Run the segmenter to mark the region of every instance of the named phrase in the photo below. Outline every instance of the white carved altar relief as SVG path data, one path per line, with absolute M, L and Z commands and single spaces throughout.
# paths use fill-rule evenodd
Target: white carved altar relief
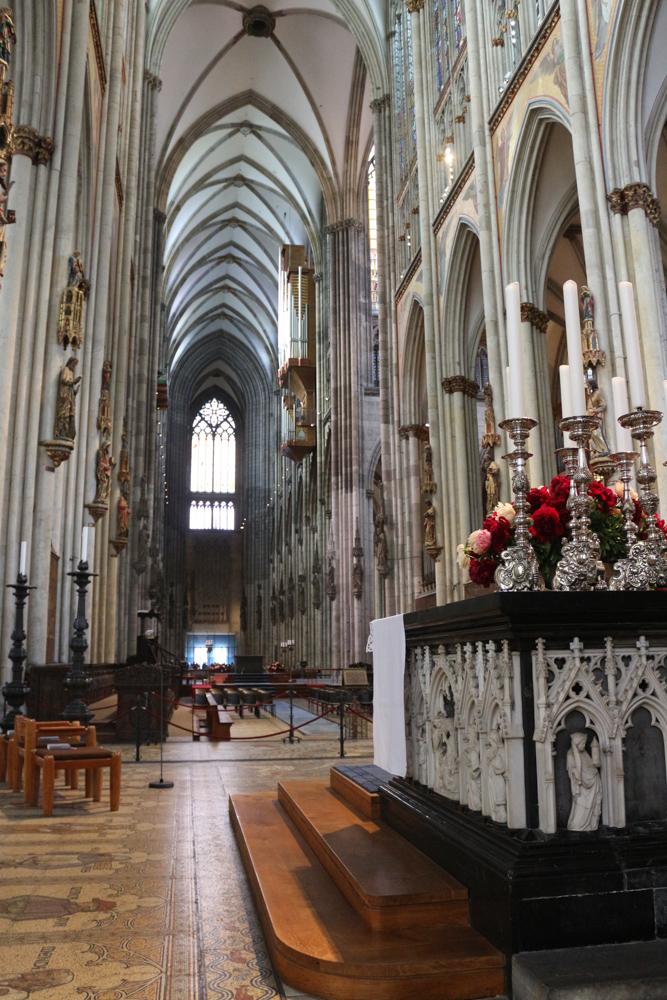
M 568 716 L 581 712 L 588 735 L 581 731 L 570 734 L 567 767 L 570 794 L 568 829 L 579 832 L 597 830 L 600 824 L 618 829 L 626 825 L 626 792 L 624 778 L 624 742 L 638 708 L 649 710 L 652 725 L 662 732 L 663 746 L 667 744 L 667 648 L 651 647 L 643 635 L 634 645 L 620 646 L 607 636 L 604 648 L 585 649 L 576 637 L 567 650 L 547 650 L 544 639 L 539 639 L 533 659 L 536 728 L 534 737 L 537 761 L 540 830 L 553 834 L 559 828 L 556 773 L 556 743 L 559 732 L 566 729 Z
M 524 828 L 526 821 L 522 719 L 518 654 L 512 654 L 506 641 L 500 645 L 490 641 L 449 647 L 440 646 L 435 653 L 429 646 L 413 648 L 408 655 L 405 692 L 408 775 L 433 790 L 514 829 Z

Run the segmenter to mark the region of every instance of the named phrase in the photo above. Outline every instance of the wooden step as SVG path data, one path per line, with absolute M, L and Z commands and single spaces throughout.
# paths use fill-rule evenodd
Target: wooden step
M 305 993 L 329 1000 L 467 1000 L 499 995 L 503 989 L 503 956 L 472 928 L 462 925 L 415 927 L 389 932 L 375 932 L 369 929 L 343 897 L 271 792 L 230 796 L 230 813 L 244 864 L 248 874 L 273 965 L 283 981 Z
M 380 801 L 379 794 L 369 791 L 333 766 L 330 770 L 330 785 L 345 801 L 350 802 L 364 816 L 369 819 L 376 820 L 380 818 Z
M 309 781 L 285 781 L 278 784 L 279 801 L 344 896 L 369 927 L 377 931 L 438 924 L 467 924 L 469 920 L 467 889 L 428 857 L 383 823 L 366 819 L 353 805 L 342 800 L 334 790 L 321 782 Z

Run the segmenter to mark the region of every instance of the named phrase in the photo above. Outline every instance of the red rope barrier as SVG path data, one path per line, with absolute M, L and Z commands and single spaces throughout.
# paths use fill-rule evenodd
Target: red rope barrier
M 368 717 L 357 711 L 353 708 L 348 706 L 346 710 L 370 723 L 373 723 L 373 719 Z
M 266 739 L 296 731 L 330 714 L 337 709 L 330 709 L 325 713 L 297 726 L 283 730 L 270 733 L 258 736 L 236 737 L 230 736 L 230 740 L 255 740 Z M 181 726 L 173 722 L 168 722 L 169 725 L 193 735 L 202 735 L 197 731 Z M 156 719 L 161 718 L 145 708 L 146 713 Z

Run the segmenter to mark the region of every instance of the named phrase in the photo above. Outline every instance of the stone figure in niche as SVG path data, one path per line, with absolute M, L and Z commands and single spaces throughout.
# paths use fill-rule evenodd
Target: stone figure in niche
M 79 360 L 75 357 L 70 357 L 61 372 L 59 384 L 57 403 L 54 435 L 55 439 L 75 440 L 76 432 L 76 397 L 80 389 L 81 376 L 75 377 L 74 372 Z
M 507 823 L 507 793 L 506 776 L 507 768 L 505 744 L 499 729 L 495 727 L 489 735 L 487 757 L 489 798 L 491 817 L 496 823 Z
M 599 825 L 602 799 L 602 787 L 600 771 L 601 764 L 600 747 L 596 738 L 592 741 L 590 754 L 586 749 L 587 735 L 583 731 L 571 734 L 571 746 L 567 754 L 567 770 L 570 781 L 572 800 L 572 805 L 567 827 L 570 831 L 585 832 L 597 830 Z
M 6 209 L 6 204 L 10 190 L 14 182 L 7 182 L 8 165 L 5 161 L 0 164 L 0 227 L 15 223 L 15 212 Z
M 277 607 L 278 611 L 278 618 L 281 623 L 285 623 L 285 590 L 283 581 L 281 577 L 278 595 Z
M 355 598 L 360 599 L 363 593 L 363 567 L 360 560 L 356 559 L 353 565 L 352 575 L 353 577 L 353 594 Z
M 148 549 L 150 536 L 146 521 L 144 519 L 140 526 L 138 534 L 138 563 L 145 568 L 148 560 Z
M 594 375 L 590 371 L 586 381 L 587 415 L 600 419 L 600 427 L 592 432 L 590 442 L 591 452 L 596 456 L 606 456 L 611 452 L 605 438 L 604 427 L 605 414 L 607 406 Z
M 277 622 L 277 597 L 275 588 L 275 584 L 272 588 L 272 591 L 270 599 L 270 619 L 272 626 L 275 626 Z
M 437 547 L 435 528 L 435 509 L 430 499 L 428 502 L 428 507 L 424 516 L 425 540 L 425 546 L 428 550 L 429 547 Z
M 128 501 L 130 497 L 131 481 L 131 475 L 129 467 L 129 455 L 127 438 L 127 434 L 123 431 L 122 438 L 122 446 L 120 456 L 120 464 L 118 478 L 121 485 L 121 493 Z
M 312 573 L 312 592 L 313 596 L 312 600 L 313 606 L 317 609 L 319 609 L 321 605 L 321 582 L 320 578 L 321 570 L 321 566 L 318 551 L 316 546 L 313 562 Z
M 305 574 L 298 574 L 297 597 L 297 606 L 301 615 L 305 615 L 306 611 L 306 593 L 305 588 L 306 578 Z
M 110 394 L 110 382 L 112 370 L 112 363 L 108 360 L 103 363 L 101 389 L 98 410 L 97 427 L 104 437 L 110 437 L 112 432 L 112 424 Z
M 335 573 L 335 568 L 334 557 L 332 553 L 327 553 L 327 582 L 326 589 L 328 598 L 332 601 L 335 599 L 337 592 Z
M 67 283 L 68 287 L 76 287 L 85 283 L 85 277 L 83 263 L 80 251 L 75 251 L 70 257 L 68 263 L 68 279 Z
M 290 571 L 287 590 L 287 613 L 290 620 L 294 619 L 295 611 L 295 585 L 292 573 Z
M 442 710 L 436 717 L 432 725 L 432 745 L 433 751 L 436 756 L 436 791 L 440 791 L 449 797 L 458 797 L 459 790 L 458 783 L 458 760 L 455 745 L 455 734 L 450 721 Z
M 472 811 L 481 811 L 482 807 L 481 790 L 481 764 L 479 751 L 475 734 L 467 735 L 464 755 L 466 770 L 467 804 Z
M 427 756 L 426 733 L 426 720 L 423 713 L 417 713 L 414 719 L 414 734 L 416 746 L 416 760 L 414 760 L 415 768 L 416 772 L 415 776 L 418 781 L 425 783 L 426 779 Z
M 485 488 L 486 500 L 486 514 L 490 515 L 500 501 L 500 470 L 498 464 L 494 461 L 490 461 L 486 470 Z
M 491 450 L 500 443 L 500 436 L 496 433 L 495 417 L 493 405 L 493 394 L 491 386 L 488 382 L 482 390 L 486 400 L 484 415 L 484 432 L 481 443 L 482 448 Z
M 0 10 L 0 62 L 4 63 L 7 69 L 10 63 L 11 53 L 10 44 L 16 44 L 17 38 L 12 12 L 9 7 L 2 7 Z M 1 80 L 4 82 L 4 73 Z
M 121 495 L 118 502 L 117 515 L 117 526 L 116 531 L 118 540 L 127 540 L 129 536 L 129 526 L 130 510 L 124 496 Z
M 110 442 L 104 442 L 98 451 L 97 456 L 96 478 L 97 480 L 97 491 L 94 500 L 94 504 L 104 504 L 108 503 L 110 491 L 111 476 L 112 470 L 116 464 L 113 458 L 109 454 Z
M 406 768 L 406 777 L 414 777 L 413 757 L 412 734 L 411 699 L 409 684 L 406 676 L 406 683 L 404 687 L 404 719 L 407 763 Z

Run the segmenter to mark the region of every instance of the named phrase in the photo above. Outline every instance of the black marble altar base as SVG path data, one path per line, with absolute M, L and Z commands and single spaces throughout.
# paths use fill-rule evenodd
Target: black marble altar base
M 469 889 L 471 924 L 507 956 L 527 951 L 667 938 L 667 824 L 653 823 L 617 831 L 602 829 L 594 834 L 559 833 L 551 836 L 532 830 L 511 831 L 409 780 L 395 778 L 380 788 L 381 814 L 384 821 L 456 877 Z

